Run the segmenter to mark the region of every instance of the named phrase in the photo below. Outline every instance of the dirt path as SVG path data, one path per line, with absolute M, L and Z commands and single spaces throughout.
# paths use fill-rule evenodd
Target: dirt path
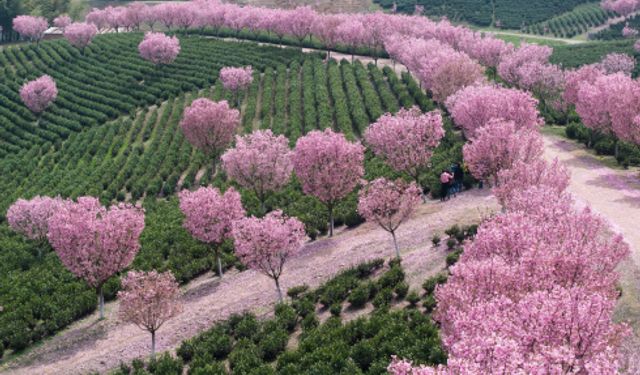
M 12 374 L 83 374 L 96 371 L 104 372 L 120 364 L 145 355 L 150 351 L 150 335 L 129 324 L 122 324 L 117 321 L 117 301 L 106 305 L 107 321 L 97 322 L 95 314 L 74 324 L 30 352 L 5 365 L 3 371 Z M 267 314 L 276 300 L 275 289 L 271 280 L 251 270 L 238 273 L 229 273 L 221 280 L 209 275 L 194 281 L 185 287 L 185 308 L 183 313 L 167 323 L 158 333 L 158 350 L 162 351 L 176 348 L 184 339 L 191 337 L 231 314 L 247 310 L 253 311 L 259 315 Z M 415 285 L 443 268 L 446 252 L 443 248 L 433 249 L 431 239 L 435 232 L 442 234 L 444 230 L 455 223 L 468 224 L 476 222 L 498 208 L 496 203 L 487 190 L 473 190 L 446 203 L 430 202 L 422 206 L 412 219 L 399 228 L 398 237 L 410 283 Z M 393 247 L 390 235 L 373 224 L 366 223 L 356 228 L 340 232 L 332 239 L 322 239 L 306 245 L 301 256 L 291 261 L 286 268 L 282 282 L 284 289 L 306 283 L 314 288 L 341 270 L 374 258 L 393 256 Z
M 619 301 L 616 316 L 618 320 L 631 322 L 637 337 L 640 337 L 640 233 L 640 177 L 638 170 L 618 170 L 607 167 L 593 155 L 575 142 L 552 135 L 545 135 L 545 156 L 549 159 L 557 158 L 571 171 L 571 182 L 568 190 L 575 196 L 579 205 L 588 205 L 610 223 L 612 230 L 622 234 L 631 247 L 631 258 L 620 267 L 621 283 L 623 294 Z

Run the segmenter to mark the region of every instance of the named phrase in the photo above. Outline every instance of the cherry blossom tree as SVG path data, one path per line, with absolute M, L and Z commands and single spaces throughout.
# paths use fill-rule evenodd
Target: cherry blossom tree
M 339 32 L 339 27 L 345 20 L 345 16 L 337 14 L 339 15 L 324 15 L 320 17 L 316 17 L 311 29 L 314 36 L 319 39 L 326 49 L 328 60 L 331 56 L 331 51 L 341 40 L 341 36 Z
M 232 141 L 237 128 L 240 123 L 240 112 L 236 109 L 230 108 L 227 101 L 214 102 L 205 98 L 200 98 L 193 101 L 191 105 L 185 108 L 182 119 L 180 123 L 181 128 L 187 140 L 195 147 L 201 150 L 208 156 L 213 158 L 214 166 L 219 155 Z
M 297 255 L 306 238 L 304 224 L 297 219 L 284 216 L 282 212 L 278 210 L 268 214 L 263 218 L 250 217 L 237 221 L 233 224 L 233 235 L 236 254 L 243 264 L 264 274 L 274 280 L 280 303 L 283 299 L 279 281 L 285 264 L 288 259 Z
M 127 25 L 132 28 L 139 30 L 142 25 L 149 22 L 152 14 L 151 7 L 141 2 L 133 2 L 126 6 L 125 16 L 127 21 Z M 150 27 L 151 29 L 153 25 L 151 23 Z
M 67 26 L 64 31 L 64 35 L 68 42 L 77 48 L 81 49 L 83 53 L 85 49 L 91 42 L 97 33 L 98 31 L 94 24 L 86 23 L 74 23 Z
M 277 136 L 268 130 L 259 130 L 244 136 L 236 136 L 236 143 L 235 147 L 226 151 L 222 156 L 222 166 L 228 176 L 243 187 L 252 190 L 259 199 L 262 213 L 265 213 L 265 201 L 268 193 L 280 190 L 289 182 L 293 167 L 292 159 L 293 153 L 289 148 L 287 138 L 281 135 Z
M 217 188 L 202 187 L 195 191 L 184 190 L 179 193 L 180 208 L 185 216 L 183 225 L 191 234 L 194 238 L 211 246 L 215 254 L 218 271 L 218 276 L 223 277 L 222 266 L 219 252 L 220 246 L 224 240 L 231 238 L 232 223 L 244 217 L 245 213 L 239 193 L 234 188 L 230 188 L 222 195 Z
M 119 318 L 151 333 L 152 338 L 151 351 L 151 358 L 155 360 L 156 333 L 166 321 L 182 312 L 182 304 L 180 300 L 180 290 L 173 274 L 169 271 L 160 274 L 154 270 L 149 272 L 130 271 L 121 281 L 123 289 L 118 292 L 119 306 Z
M 396 231 L 401 224 L 407 220 L 421 200 L 422 190 L 413 182 L 408 184 L 401 180 L 395 181 L 390 181 L 383 178 L 379 178 L 369 183 L 362 188 L 359 195 L 358 210 L 359 214 L 369 221 L 375 222 L 392 235 L 397 259 L 401 258 L 399 249 L 396 238 Z
M 634 48 L 636 52 L 640 53 L 640 40 L 639 40 L 634 44 Z
M 156 65 L 167 65 L 172 63 L 178 55 L 180 51 L 180 43 L 177 37 L 169 37 L 162 33 L 147 32 L 138 47 L 139 52 L 142 58 Z
M 364 136 L 366 143 L 374 152 L 378 156 L 382 158 L 394 169 L 409 174 L 422 189 L 421 176 L 429 167 L 433 151 L 437 148 L 445 134 L 442 117 L 439 111 L 435 111 L 423 114 L 416 106 L 409 109 L 402 109 L 394 115 L 390 114 L 383 115 L 374 123 L 367 128 Z
M 498 75 L 508 83 L 516 85 L 520 82 L 522 75 L 520 70 L 522 66 L 529 64 L 537 63 L 541 65 L 547 64 L 553 51 L 551 47 L 534 44 L 522 43 L 520 47 L 511 53 L 504 56 L 497 68 Z
M 68 15 L 64 14 L 62 14 L 55 18 L 54 17 L 53 24 L 54 26 L 64 31 L 66 27 L 70 25 L 73 21 L 72 20 Z
M 100 204 L 98 199 L 91 197 L 79 197 L 76 203 L 70 203 L 53 215 L 49 221 L 48 239 L 64 266 L 77 277 L 84 279 L 90 287 L 96 288 L 99 297 L 100 319 L 104 319 L 104 299 L 102 287 L 108 279 L 130 265 L 140 248 L 139 238 L 144 226 L 144 210 L 138 207 L 122 203 L 107 209 Z
M 220 70 L 220 78 L 224 88 L 230 91 L 234 94 L 237 107 L 239 108 L 241 103 L 239 95 L 241 91 L 247 90 L 253 81 L 253 70 L 251 66 L 241 68 L 237 67 L 225 67 Z
M 285 13 L 285 18 L 280 22 L 284 22 L 287 25 L 288 33 L 298 39 L 301 44 L 306 37 L 311 35 L 312 27 L 318 15 L 313 8 L 306 6 L 299 6 L 293 10 Z
M 599 67 L 607 74 L 613 74 L 619 72 L 630 76 L 633 71 L 635 67 L 635 59 L 627 54 L 621 53 L 611 53 L 606 55 L 599 64 Z
M 31 16 L 25 15 L 21 15 L 13 18 L 13 29 L 18 32 L 21 36 L 39 44 L 40 40 L 44 37 L 44 32 L 49 28 L 48 22 L 45 18 L 41 17 Z
M 541 100 L 541 103 L 545 105 L 559 99 L 564 89 L 565 81 L 564 72 L 560 66 L 546 63 L 534 62 L 536 61 L 520 66 L 517 72 L 518 76 L 518 86 L 525 90 L 531 91 L 535 96 Z
M 19 199 L 10 206 L 6 215 L 9 226 L 12 230 L 22 235 L 28 239 L 37 242 L 38 257 L 42 257 L 42 248 L 46 245 L 49 226 L 49 219 L 58 211 L 64 209 L 67 202 L 58 197 L 54 198 L 43 196 L 37 196 L 29 200 Z
M 485 35 L 478 33 L 473 33 L 465 36 L 461 42 L 461 48 L 471 57 L 477 60 L 482 64 L 487 67 L 495 69 L 499 64 L 503 56 L 512 53 L 514 49 L 513 45 L 495 37 L 491 34 Z
M 592 84 L 585 82 L 580 85 L 576 107 L 576 111 L 581 118 L 584 125 L 598 132 L 615 134 L 619 138 L 631 142 L 639 143 L 640 139 L 640 131 L 634 124 L 640 105 L 640 83 L 622 72 L 598 77 Z
M 498 184 L 493 189 L 494 194 L 503 205 L 511 199 L 518 192 L 523 191 L 532 186 L 544 186 L 555 192 L 559 195 L 565 191 L 568 187 L 570 178 L 568 170 L 556 159 L 549 163 L 541 159 L 530 162 L 518 161 L 513 164 L 512 168 L 498 172 Z
M 565 87 L 563 95 L 563 100 L 568 103 L 575 105 L 578 100 L 578 93 L 581 85 L 584 83 L 594 84 L 595 80 L 604 74 L 601 68 L 598 64 L 592 64 L 588 65 L 584 65 L 575 70 L 565 71 Z
M 94 8 L 85 16 L 85 21 L 88 23 L 94 24 L 98 30 L 104 30 L 108 27 L 107 17 L 107 13 L 105 10 Z
M 329 236 L 333 236 L 334 223 L 333 210 L 337 202 L 347 196 L 359 183 L 364 174 L 364 147 L 359 143 L 351 143 L 340 133 L 334 133 L 330 128 L 323 131 L 313 131 L 298 139 L 294 152 L 293 160 L 294 170 L 301 183 L 305 194 L 313 195 L 326 205 L 329 212 Z
M 535 130 L 527 129 L 517 130 L 514 122 L 500 119 L 492 119 L 483 127 L 477 130 L 475 137 L 463 147 L 463 154 L 465 163 L 474 177 L 480 180 L 490 183 L 495 187 L 499 184 L 498 173 L 503 170 L 511 168 L 517 161 L 532 162 L 541 156 L 543 146 L 541 137 Z
M 418 77 L 424 77 L 426 73 L 431 84 L 425 86 L 432 92 L 434 100 L 440 103 L 445 103 L 449 97 L 465 87 L 484 82 L 484 69 L 475 61 L 465 54 L 460 52 L 449 54 L 444 54 L 434 61 L 424 70 L 420 69 L 417 71 Z
M 58 93 L 57 87 L 55 82 L 49 75 L 44 75 L 34 80 L 27 82 L 20 88 L 20 96 L 24 104 L 39 117 L 42 112 L 51 105 L 56 98 Z
M 352 56 L 351 60 L 353 63 L 356 49 L 362 45 L 365 41 L 367 32 L 362 22 L 354 17 L 347 17 L 343 22 L 338 25 L 337 32 L 341 43 L 347 46 Z
M 413 367 L 410 362 L 394 359 L 389 367 L 390 372 L 396 374 L 523 373 L 565 373 L 568 368 L 587 373 L 616 373 L 618 368 L 617 357 L 618 346 L 627 329 L 622 325 L 614 324 L 612 320 L 618 294 L 615 288 L 618 276 L 615 268 L 629 254 L 629 249 L 620 236 L 604 239 L 603 234 L 607 229 L 605 222 L 587 210 L 576 212 L 570 197 L 546 186 L 533 186 L 514 197 L 507 213 L 493 217 L 481 225 L 474 241 L 467 244 L 459 262 L 453 267 L 448 282 L 436 290 L 438 305 L 434 317 L 441 325 L 443 340 L 449 354 L 448 365 L 435 368 Z
M 537 107 L 538 102 L 530 93 L 516 89 L 510 89 L 495 85 L 477 85 L 464 88 L 448 99 L 446 105 L 456 125 L 463 129 L 465 135 L 468 139 L 472 139 L 480 128 L 486 125 L 491 119 L 498 118 L 514 122 L 516 129 L 536 129 L 543 124 L 543 120 L 540 116 Z

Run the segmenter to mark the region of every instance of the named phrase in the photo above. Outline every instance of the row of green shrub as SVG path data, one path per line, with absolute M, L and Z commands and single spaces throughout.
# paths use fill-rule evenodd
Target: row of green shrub
M 577 6 L 592 0 L 564 0 L 560 1 L 538 0 L 495 0 L 489 1 L 467 0 L 375 0 L 373 1 L 386 9 L 396 6 L 399 12 L 414 14 L 416 4 L 424 7 L 425 14 L 431 16 L 445 16 L 452 20 L 469 22 L 481 26 L 493 25 L 496 21 L 500 21 L 501 27 L 512 29 L 519 29 L 525 26 L 547 20 L 557 15 L 571 10 Z
M 633 144 L 621 141 L 611 135 L 598 132 L 592 130 L 579 123 L 569 123 L 565 129 L 565 133 L 568 138 L 579 141 L 587 147 L 594 150 L 599 155 L 605 155 L 614 156 L 619 164 L 625 167 L 640 165 L 640 147 Z
M 583 33 L 587 32 L 590 28 L 602 25 L 610 18 L 615 16 L 615 13 L 603 9 L 599 3 L 588 3 L 577 7 L 569 12 L 561 14 L 546 21 L 531 25 L 526 28 L 526 32 L 542 35 L 552 35 L 557 37 L 570 38 Z

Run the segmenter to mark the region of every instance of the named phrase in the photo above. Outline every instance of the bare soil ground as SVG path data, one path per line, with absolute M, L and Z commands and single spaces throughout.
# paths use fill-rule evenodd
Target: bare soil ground
M 106 320 L 98 322 L 96 313 L 76 323 L 24 355 L 5 365 L 3 370 L 11 374 L 83 374 L 96 371 L 103 372 L 136 358 L 148 355 L 150 348 L 150 335 L 133 325 L 120 323 L 117 318 L 118 301 L 106 305 Z M 273 282 L 258 272 L 249 271 L 228 273 L 221 279 L 208 274 L 184 286 L 184 312 L 164 325 L 158 333 L 157 347 L 159 351 L 175 349 L 184 340 L 208 328 L 217 321 L 222 320 L 234 313 L 250 310 L 259 315 L 265 315 L 271 310 L 277 298 Z M 409 283 L 417 287 L 424 279 L 442 270 L 445 266 L 446 251 L 443 246 L 437 249 L 432 248 L 431 237 L 436 233 L 442 234 L 445 229 L 454 224 L 471 224 L 499 209 L 489 190 L 472 190 L 444 203 L 432 202 L 422 205 L 413 217 L 399 228 L 398 237 Z M 315 288 L 342 270 L 372 259 L 393 257 L 394 253 L 391 236 L 374 224 L 367 223 L 350 230 L 341 230 L 332 238 L 324 238 L 308 244 L 304 247 L 302 254 L 287 265 L 282 281 L 283 289 L 305 283 Z

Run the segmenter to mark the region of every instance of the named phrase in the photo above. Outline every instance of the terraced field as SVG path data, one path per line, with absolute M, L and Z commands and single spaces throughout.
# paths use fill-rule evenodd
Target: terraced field
M 169 196 L 178 189 L 211 182 L 212 165 L 185 140 L 179 128 L 179 121 L 184 107 L 198 94 L 216 99 L 231 99 L 231 95 L 217 84 L 210 88 L 172 97 L 160 104 L 138 110 L 131 108 L 133 116 L 123 116 L 105 126 L 95 126 L 83 132 L 70 132 L 65 142 L 47 143 L 7 155 L 0 161 L 0 190 L 7 192 L 0 200 L 0 206 L 4 211 L 16 198 L 44 194 L 74 197 L 81 195 L 99 196 L 105 201 L 137 200 L 145 196 Z M 368 124 L 385 112 L 396 112 L 401 105 L 407 107 L 417 103 L 427 110 L 433 106 L 410 76 L 397 77 L 390 69 L 381 70 L 373 66 L 366 67 L 357 61 L 354 65 L 347 62 L 325 64 L 318 58 L 310 56 L 299 61 L 297 57 L 288 65 L 281 63 L 266 68 L 263 73 L 257 73 L 253 84 L 243 101 L 242 107 L 244 132 L 258 128 L 271 128 L 275 133 L 287 135 L 293 145 L 299 136 L 311 130 L 330 127 L 343 132 L 352 138 L 358 137 Z M 203 84 L 214 78 L 202 75 Z
M 609 18 L 615 17 L 615 13 L 603 10 L 599 3 L 590 3 L 581 5 L 570 11 L 554 17 L 546 21 L 534 24 L 527 27 L 526 32 L 539 35 L 548 35 L 565 38 L 572 38 L 578 35 L 586 33 L 591 28 L 605 24 Z
M 63 40 L 3 49 L 0 54 L 0 157 L 47 142 L 55 143 L 68 137 L 73 133 L 105 122 L 126 113 L 132 113 L 138 108 L 158 103 L 182 92 L 196 90 L 211 85 L 221 67 L 233 65 L 252 65 L 259 70 L 302 57 L 302 52 L 292 49 L 280 49 L 249 44 L 240 49 L 231 44 L 203 38 L 182 38 L 182 51 L 175 64 L 158 68 L 139 58 L 137 48 L 142 34 L 129 34 L 116 37 L 100 35 L 83 54 Z M 54 105 L 45 112 L 36 126 L 36 119 L 22 103 L 18 93 L 22 83 L 43 74 L 50 74 L 56 81 L 60 93 Z

